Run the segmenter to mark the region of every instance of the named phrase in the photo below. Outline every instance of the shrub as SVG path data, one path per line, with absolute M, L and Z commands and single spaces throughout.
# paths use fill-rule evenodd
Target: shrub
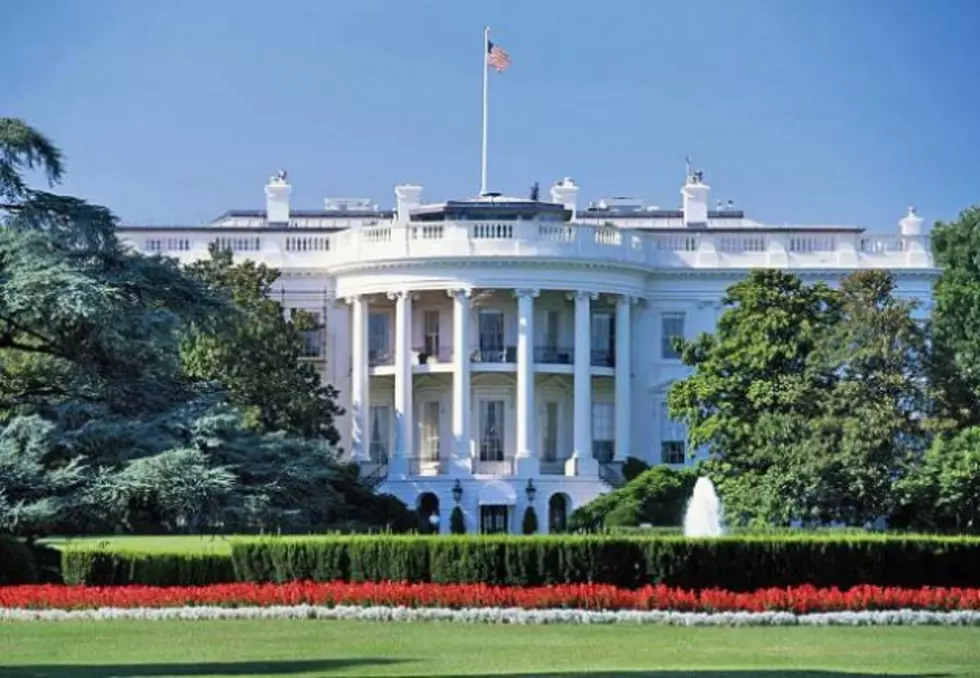
M 636 457 L 629 456 L 624 463 L 622 469 L 622 473 L 623 477 L 627 483 L 631 481 L 649 469 L 651 467 L 646 462 Z
M 697 478 L 696 473 L 691 469 L 676 470 L 666 466 L 656 466 L 642 473 L 624 486 L 600 497 L 574 511 L 569 520 L 569 526 L 572 531 L 598 532 L 612 527 L 635 526 L 645 523 L 656 526 L 673 526 L 682 524 L 684 511 Z
M 450 530 L 452 534 L 462 535 L 466 533 L 465 518 L 461 508 L 456 505 L 451 513 L 450 522 Z
M 37 576 L 34 560 L 30 548 L 20 540 L 14 537 L 0 535 L 0 585 L 32 584 L 37 582 Z
M 90 548 L 86 549 L 67 549 L 62 552 L 62 576 L 65 584 L 106 585 L 140 584 L 156 586 L 199 585 L 237 581 L 231 556 L 226 554 L 166 553 L 144 553 Z
M 525 510 L 522 522 L 522 534 L 529 535 L 535 534 L 538 530 L 538 520 L 533 506 L 528 506 Z

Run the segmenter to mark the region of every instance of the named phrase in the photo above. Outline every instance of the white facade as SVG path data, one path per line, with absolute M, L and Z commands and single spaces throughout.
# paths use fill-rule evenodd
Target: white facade
M 464 509 L 468 531 L 519 530 L 526 505 L 534 504 L 541 532 L 560 525 L 573 509 L 609 490 L 617 480 L 621 462 L 631 455 L 652 463 L 685 464 L 685 428 L 667 419 L 664 398 L 669 384 L 688 373 L 671 347 L 671 337 L 714 331 L 725 289 L 753 268 L 786 268 L 808 279 L 834 282 L 857 268 L 887 268 L 897 274 L 901 295 L 921 300 L 926 312 L 935 275 L 927 230 L 911 208 L 894 235 L 871 236 L 852 226 L 772 227 L 748 220 L 738 209 L 708 209 L 709 186 L 694 172 L 681 189 L 683 209 L 667 210 L 602 202 L 579 208 L 577 186 L 568 178 L 553 185 L 550 204 L 490 196 L 423 205 L 420 186 L 396 187 L 396 210 L 384 211 L 366 200 L 329 200 L 322 211 L 290 211 L 290 186 L 281 172 L 266 186 L 267 210 L 227 213 L 209 225 L 196 227 L 126 227 L 121 233 L 138 249 L 189 262 L 206 256 L 211 242 L 282 270 L 280 297 L 287 308 L 303 308 L 319 314 L 326 328 L 310 338 L 310 359 L 323 366 L 325 380 L 338 387 L 346 414 L 339 422 L 344 449 L 390 492 L 412 507 L 438 511 L 441 531 L 449 531 L 449 513 L 457 503 Z

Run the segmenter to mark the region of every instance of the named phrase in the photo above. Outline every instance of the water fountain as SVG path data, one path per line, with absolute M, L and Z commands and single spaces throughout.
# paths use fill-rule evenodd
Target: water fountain
M 723 516 L 721 503 L 711 479 L 705 477 L 699 477 L 696 483 L 687 507 L 684 520 L 684 536 L 689 537 L 720 537 L 724 532 L 722 522 Z

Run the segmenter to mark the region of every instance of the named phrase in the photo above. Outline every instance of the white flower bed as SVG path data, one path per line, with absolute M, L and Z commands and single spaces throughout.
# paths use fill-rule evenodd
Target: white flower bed
M 873 611 L 796 614 L 784 612 L 742 612 L 704 613 L 657 611 L 596 611 L 563 609 L 527 610 L 516 608 L 474 608 L 468 609 L 341 606 L 336 607 L 298 605 L 263 607 L 221 607 L 193 606 L 170 608 L 106 608 L 75 610 L 0 609 L 0 622 L 33 621 L 276 619 L 314 619 L 405 622 L 442 622 L 509 624 L 648 624 L 678 626 L 843 626 L 899 625 L 980 626 L 980 611 L 937 612 L 917 610 Z

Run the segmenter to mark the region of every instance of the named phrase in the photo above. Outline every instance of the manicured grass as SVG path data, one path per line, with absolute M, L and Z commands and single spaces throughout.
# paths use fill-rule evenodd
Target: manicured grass
M 0 626 L 0 678 L 86 678 L 242 676 L 418 676 L 604 676 L 608 678 L 720 678 L 727 675 L 742 678 L 846 678 L 859 675 L 931 676 L 977 676 L 980 665 L 980 628 L 714 628 L 543 626 L 533 627 L 349 622 L 252 620 L 248 621 L 178 622 L 13 623 Z
M 250 537 L 181 535 L 133 535 L 131 536 L 106 536 L 63 538 L 51 538 L 43 540 L 43 543 L 59 549 L 68 547 L 87 548 L 95 548 L 102 544 L 107 544 L 110 549 L 118 551 L 149 553 L 206 553 L 231 554 L 231 540 L 236 539 L 246 539 Z

